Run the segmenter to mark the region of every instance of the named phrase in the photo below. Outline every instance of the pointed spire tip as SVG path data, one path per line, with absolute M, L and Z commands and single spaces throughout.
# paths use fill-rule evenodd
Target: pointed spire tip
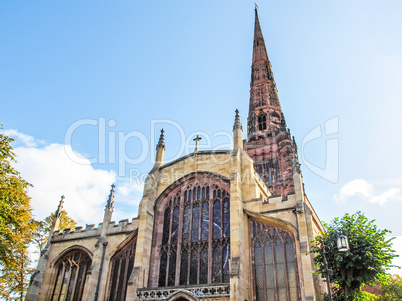
M 107 201 L 106 208 L 113 208 L 114 198 L 114 193 L 115 185 L 114 182 L 111 186 L 110 193 Z
M 55 213 L 55 217 L 57 220 L 58 216 L 59 218 L 63 209 L 63 207 L 65 196 L 63 195 L 62 194 L 61 199 Z
M 233 130 L 237 129 L 241 129 L 242 131 L 242 127 L 239 114 L 239 110 L 237 108 L 235 111 L 236 115 L 235 116 L 235 122 L 233 128 Z
M 164 132 L 165 132 L 163 128 L 162 127 L 160 137 L 157 145 L 157 149 L 160 148 L 165 148 L 164 136 Z
M 59 203 L 58 210 L 60 210 L 60 207 L 61 209 L 64 203 L 65 196 L 63 195 L 62 194 L 61 199 Z

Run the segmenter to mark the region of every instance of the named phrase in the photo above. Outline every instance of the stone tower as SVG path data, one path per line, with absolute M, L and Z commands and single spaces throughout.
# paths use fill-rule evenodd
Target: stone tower
M 286 124 L 279 100 L 271 64 L 269 60 L 256 9 L 255 12 L 255 21 L 253 51 L 252 66 L 250 89 L 250 97 L 248 121 L 248 139 L 245 148 L 255 164 L 255 168 L 257 172 L 263 180 L 272 194 L 276 196 L 281 194 L 283 199 L 286 199 L 289 194 L 293 194 L 295 190 L 293 176 L 293 169 L 299 166 L 297 158 L 296 144 L 291 139 L 290 131 L 286 128 Z

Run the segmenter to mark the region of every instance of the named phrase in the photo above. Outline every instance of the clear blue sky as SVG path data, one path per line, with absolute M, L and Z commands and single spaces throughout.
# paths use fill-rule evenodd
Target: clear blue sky
M 212 147 L 221 147 L 228 140 L 221 136 L 213 137 L 215 132 L 232 130 L 235 109 L 239 108 L 244 128 L 247 120 L 254 17 L 254 1 L 237 0 L 201 1 L 0 1 L 0 102 L 0 123 L 4 123 L 4 130 L 18 138 L 14 145 L 19 155 L 19 167 L 25 177 L 35 185 L 32 191 L 33 206 L 38 217 L 42 217 L 55 210 L 61 194 L 66 194 L 66 207 L 69 213 L 82 223 L 99 223 L 111 182 L 116 182 L 121 188 L 116 199 L 116 218 L 132 218 L 136 213 L 141 194 L 139 183 L 134 189 L 128 184 L 129 168 L 145 175 L 152 167 L 150 151 L 142 163 L 126 166 L 126 177 L 117 177 L 119 166 L 111 160 L 79 168 L 61 157 L 67 129 L 78 120 L 114 121 L 116 126 L 106 126 L 106 145 L 118 140 L 118 133 L 141 132 L 148 141 L 151 149 L 155 148 L 150 120 L 164 119 L 176 121 L 184 130 L 186 139 L 192 139 L 194 132 L 204 131 L 212 138 Z M 402 236 L 400 217 L 402 206 L 402 145 L 401 140 L 402 84 L 402 1 L 320 1 L 259 1 L 259 16 L 287 124 L 298 143 L 307 195 L 323 221 L 328 221 L 347 212 L 363 211 L 371 219 L 376 219 L 379 227 L 393 230 L 393 235 Z M 340 130 L 331 136 L 339 141 L 339 163 L 329 176 L 337 178 L 334 184 L 311 170 L 307 166 L 325 167 L 326 137 L 305 143 L 302 159 L 303 140 L 309 132 L 333 118 L 337 118 Z M 86 158 L 98 157 L 104 148 L 99 146 L 98 127 L 86 125 L 77 129 L 72 138 L 72 149 Z M 179 131 L 166 123 L 166 159 L 171 161 L 180 149 Z M 126 154 L 133 158 L 142 155 L 144 143 L 133 137 L 125 145 Z M 85 213 L 85 206 L 98 208 L 90 214 Z M 162 124 L 158 124 L 153 134 L 157 136 Z M 187 154 L 191 148 L 178 155 Z

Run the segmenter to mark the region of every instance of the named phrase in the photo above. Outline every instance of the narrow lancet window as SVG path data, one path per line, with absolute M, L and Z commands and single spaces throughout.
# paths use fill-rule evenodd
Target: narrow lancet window
M 266 130 L 267 126 L 266 121 L 266 115 L 264 114 L 262 114 L 258 116 L 258 127 L 260 131 L 265 130 Z

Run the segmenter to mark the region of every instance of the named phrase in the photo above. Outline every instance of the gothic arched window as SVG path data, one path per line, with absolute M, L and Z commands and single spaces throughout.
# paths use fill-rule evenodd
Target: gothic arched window
M 80 250 L 74 250 L 69 252 L 59 259 L 55 266 L 57 270 L 57 273 L 54 287 L 51 299 L 52 301 L 65 300 L 67 301 L 72 300 L 81 300 L 84 288 L 86 276 L 88 270 L 91 265 L 91 260 L 89 256 L 84 252 Z
M 258 125 L 259 131 L 266 130 L 267 126 L 266 121 L 266 115 L 262 113 L 258 117 Z
M 112 257 L 111 262 L 109 285 L 107 300 L 126 300 L 127 284 L 130 276 L 133 269 L 135 256 L 137 237 L 134 237 L 120 250 Z
M 253 263 L 254 285 L 254 300 L 261 301 L 281 300 L 294 301 L 299 300 L 299 295 L 298 280 L 296 258 L 293 235 L 288 231 L 279 227 L 252 220 L 250 224 L 252 231 L 252 249 Z
M 153 251 L 151 265 L 150 286 L 167 287 L 185 285 L 229 283 L 230 232 L 230 200 L 228 183 L 214 175 L 212 179 L 210 174 L 203 173 L 186 180 L 180 185 L 158 199 L 155 219 Z

